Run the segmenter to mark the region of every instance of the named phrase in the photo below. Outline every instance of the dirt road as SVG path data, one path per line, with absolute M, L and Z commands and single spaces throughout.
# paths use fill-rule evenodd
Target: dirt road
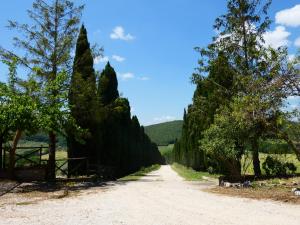
M 224 225 L 230 224 L 245 225 L 256 225 L 254 224 L 273 225 L 300 225 L 300 206 L 291 205 L 268 201 L 260 201 L 220 196 L 200 191 L 206 185 L 188 183 L 184 181 L 168 166 L 162 166 L 161 169 L 152 173 L 138 181 L 124 183 L 116 182 L 105 187 L 82 191 L 79 195 L 67 198 L 42 201 L 36 204 L 21 205 L 11 204 L 4 206 L 0 208 L 0 224 L 18 225 L 25 224 L 53 224 L 88 225 L 92 224 L 111 225 L 201 225 L 209 224 Z

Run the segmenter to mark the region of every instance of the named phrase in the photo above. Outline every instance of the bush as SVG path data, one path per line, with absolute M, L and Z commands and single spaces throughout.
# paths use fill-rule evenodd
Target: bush
M 210 174 L 214 174 L 215 173 L 215 169 L 213 167 L 209 166 L 207 170 L 208 173 Z
M 295 174 L 295 173 L 297 169 L 297 167 L 292 163 L 285 163 L 285 166 L 287 169 L 288 170 L 292 173 L 290 174 Z
M 283 163 L 277 159 L 275 159 L 269 156 L 268 155 L 265 161 L 262 165 L 263 168 L 268 176 L 270 175 L 283 176 L 281 175 L 293 174 L 296 172 L 297 168 L 293 163 Z

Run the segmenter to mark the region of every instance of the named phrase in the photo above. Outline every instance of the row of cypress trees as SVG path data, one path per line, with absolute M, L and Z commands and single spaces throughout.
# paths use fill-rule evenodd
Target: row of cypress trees
M 88 158 L 88 165 L 80 163 L 80 160 L 72 160 L 68 163 L 70 175 L 79 174 L 85 174 L 89 170 L 94 170 L 101 175 L 105 175 L 121 176 L 137 170 L 142 167 L 148 166 L 157 163 L 162 163 L 162 158 L 157 147 L 148 137 L 145 133 L 136 116 L 131 117 L 129 101 L 125 98 L 120 97 L 118 90 L 118 83 L 116 73 L 108 61 L 98 80 L 93 66 L 93 57 L 88 40 L 86 28 L 82 25 L 77 43 L 69 94 L 69 101 L 71 114 L 77 125 L 82 129 L 79 133 L 75 127 L 68 127 L 68 158 Z
M 182 134 L 181 138 L 177 140 L 174 146 L 173 157 L 174 161 L 192 168 L 196 170 L 204 170 L 210 167 L 216 167 L 215 159 L 211 159 L 199 146 L 199 142 L 203 137 L 203 132 L 213 124 L 216 112 L 221 106 L 228 105 L 230 102 L 232 97 L 236 91 L 234 85 L 234 79 L 235 75 L 227 59 L 221 51 L 217 58 L 211 62 L 208 76 L 197 81 L 197 86 L 193 98 L 193 103 L 189 105 L 187 111 L 184 110 Z

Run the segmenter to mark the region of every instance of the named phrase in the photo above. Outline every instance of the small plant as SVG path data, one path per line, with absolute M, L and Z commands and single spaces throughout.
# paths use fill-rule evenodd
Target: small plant
M 215 169 L 214 168 L 210 166 L 210 167 L 207 168 L 207 172 L 210 174 L 214 174 L 215 173 Z

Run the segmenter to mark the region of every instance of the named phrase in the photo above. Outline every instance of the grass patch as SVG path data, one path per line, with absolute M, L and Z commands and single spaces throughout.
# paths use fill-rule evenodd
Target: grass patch
M 32 201 L 26 201 L 24 202 L 19 202 L 15 204 L 19 206 L 24 206 L 34 204 L 36 203 Z
M 142 177 L 146 175 L 146 174 L 159 169 L 161 166 L 157 164 L 151 166 L 150 167 L 142 168 L 138 171 L 127 176 L 123 177 L 117 180 L 120 181 L 134 181 L 138 180 Z
M 161 154 L 163 155 L 168 154 L 173 151 L 174 145 L 175 144 L 169 144 L 171 145 L 163 146 L 158 146 L 158 148 Z
M 164 146 L 158 146 L 158 148 L 161 154 L 164 158 L 166 163 L 168 164 L 172 164 L 173 162 L 173 152 L 174 144 L 170 144 L 172 145 Z
M 176 172 L 177 172 L 179 176 L 183 177 L 185 180 L 190 181 L 195 181 L 206 180 L 207 177 L 212 178 L 216 178 L 220 175 L 214 174 L 210 174 L 207 172 L 200 171 L 196 171 L 191 168 L 188 168 L 182 165 L 177 163 L 173 163 L 172 165 L 172 169 Z
M 297 158 L 295 154 L 273 154 L 259 153 L 260 162 L 261 166 L 262 174 L 265 174 L 265 172 L 262 167 L 262 165 L 268 155 L 282 162 L 289 162 L 294 163 L 297 168 L 297 169 L 296 173 L 300 173 L 300 162 Z M 252 160 L 252 155 L 250 154 L 243 156 L 241 161 L 242 167 L 242 174 L 250 175 L 255 173 L 254 172 Z
M 55 152 L 56 156 L 56 160 L 61 160 L 66 159 L 68 158 L 67 151 L 65 150 L 59 150 Z M 44 160 L 48 160 L 49 156 L 49 154 L 46 154 L 42 156 L 43 161 Z

